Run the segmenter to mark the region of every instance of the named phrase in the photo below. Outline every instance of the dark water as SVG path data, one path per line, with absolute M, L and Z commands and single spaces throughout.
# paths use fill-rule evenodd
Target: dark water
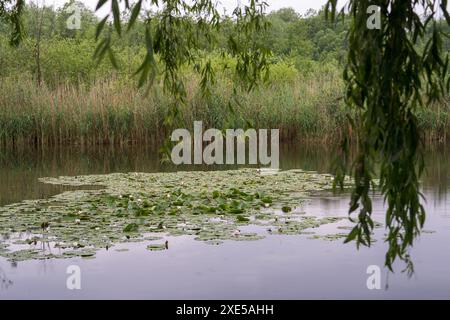
M 209 246 L 186 237 L 169 238 L 171 245 L 169 250 L 161 252 L 148 252 L 145 244 L 127 244 L 128 252 L 101 251 L 94 260 L 73 259 L 67 260 L 27 261 L 13 265 L 0 257 L 0 298 L 66 298 L 71 299 L 90 298 L 209 299 L 219 298 L 228 299 L 251 298 L 255 299 L 342 298 L 450 298 L 450 147 L 433 147 L 425 153 L 428 170 L 423 182 L 428 217 L 425 229 L 434 233 L 424 233 L 412 251 L 416 272 L 412 279 L 401 273 L 402 265 L 396 265 L 396 274 L 390 274 L 382 268 L 382 290 L 367 290 L 368 266 L 383 266 L 386 247 L 382 240 L 384 229 L 376 230 L 377 243 L 371 248 L 357 251 L 353 244 L 345 245 L 340 241 L 330 242 L 309 239 L 305 236 L 270 236 L 260 241 L 243 243 L 230 241 L 220 246 Z M 31 149 L 0 151 L 0 205 L 31 199 L 47 197 L 62 192 L 68 188 L 39 184 L 36 179 L 46 176 L 94 174 L 117 172 L 149 172 L 177 170 L 159 162 L 157 150 L 149 148 L 102 148 L 85 150 L 72 147 L 59 149 L 39 151 Z M 280 158 L 282 169 L 297 168 L 328 173 L 334 154 L 331 148 L 324 146 L 283 146 Z M 320 216 L 346 216 L 349 196 L 317 195 L 304 209 L 308 214 Z M 71 265 L 79 265 L 82 272 L 82 289 L 71 291 L 66 288 L 66 268 Z M 382 199 L 376 198 L 374 218 L 383 223 L 384 213 Z M 322 226 L 318 232 L 323 234 L 336 233 L 335 226 Z M 197 170 L 211 168 L 193 168 Z

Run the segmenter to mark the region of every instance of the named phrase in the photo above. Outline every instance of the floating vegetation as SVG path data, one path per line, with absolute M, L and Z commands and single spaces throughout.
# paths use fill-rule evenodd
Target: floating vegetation
M 311 237 L 308 238 L 311 239 L 318 239 L 328 241 L 332 241 L 343 240 L 347 238 L 348 234 L 344 233 L 339 233 L 337 234 L 318 235 L 315 235 Z
M 161 245 L 151 245 L 147 246 L 147 249 L 151 251 L 157 251 L 166 250 L 166 248 L 164 244 L 159 244 Z
M 98 250 L 108 248 L 120 243 L 162 240 L 166 236 L 189 235 L 208 244 L 217 245 L 226 240 L 241 241 L 250 241 L 262 239 L 264 235 L 240 232 L 238 228 L 248 225 L 261 225 L 271 227 L 267 234 L 297 235 L 307 233 L 305 230 L 336 222 L 342 219 L 333 217 L 319 218 L 296 214 L 296 210 L 308 200 L 312 192 L 331 189 L 332 176 L 299 170 L 283 171 L 273 175 L 266 175 L 252 169 L 231 171 L 156 173 L 138 173 L 49 178 L 39 179 L 44 183 L 71 186 L 100 186 L 104 189 L 68 191 L 48 199 L 25 201 L 0 208 L 0 234 L 4 235 L 0 243 L 0 255 L 14 261 L 75 257 L 93 257 Z M 163 244 L 148 244 L 148 250 L 168 250 L 167 242 Z
M 10 250 L 6 249 L 9 247 L 5 244 L 1 244 L 0 242 L 0 255 L 8 252 Z
M 283 206 L 285 207 L 282 207 L 282 211 L 285 213 L 291 212 L 292 210 L 292 208 L 287 206 Z

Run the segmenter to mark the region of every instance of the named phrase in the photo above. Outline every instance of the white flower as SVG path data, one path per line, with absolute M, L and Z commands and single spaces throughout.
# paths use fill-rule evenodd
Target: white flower
M 81 220 L 80 219 L 76 219 L 75 222 L 76 224 L 80 224 L 81 222 Z

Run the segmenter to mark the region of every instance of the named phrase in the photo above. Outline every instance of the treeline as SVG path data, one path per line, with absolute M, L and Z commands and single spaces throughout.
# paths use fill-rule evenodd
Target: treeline
M 116 71 L 108 60 L 98 65 L 92 58 L 96 47 L 95 34 L 99 18 L 81 3 L 77 3 L 81 14 L 81 30 L 69 30 L 66 25 L 71 13 L 66 9 L 72 7 L 72 1 L 63 7 L 56 9 L 49 7 L 41 7 L 31 4 L 26 7 L 24 18 L 25 41 L 17 48 L 11 48 L 8 43 L 8 29 L 6 24 L 0 22 L 0 77 L 26 75 L 42 81 L 49 85 L 69 82 L 73 83 L 88 82 L 115 75 L 131 76 L 138 67 L 144 56 L 144 23 L 141 21 L 120 39 L 113 39 L 115 55 L 120 68 Z M 344 61 L 346 45 L 345 41 L 346 23 L 331 24 L 326 22 L 321 13 L 310 11 L 303 17 L 291 9 L 282 9 L 267 16 L 271 26 L 265 34 L 259 35 L 259 41 L 273 52 L 273 62 L 286 64 L 303 73 L 312 72 L 318 67 L 324 64 L 336 66 Z M 230 35 L 236 31 L 232 18 L 223 17 L 220 32 L 216 32 L 218 47 L 225 47 Z M 209 50 L 206 40 L 202 51 L 206 54 L 218 54 Z
M 157 81 L 148 95 L 136 87 L 137 79 L 133 76 L 144 56 L 144 23 L 140 22 L 120 39 L 112 37 L 113 47 L 119 68 L 114 68 L 110 60 L 105 59 L 99 64 L 92 58 L 97 44 L 95 39 L 98 17 L 81 3 L 81 30 L 69 30 L 66 24 L 71 13 L 66 10 L 73 3 L 68 3 L 63 8 L 41 7 L 31 4 L 26 7 L 24 16 L 25 38 L 18 48 L 9 46 L 9 30 L 5 23 L 0 23 L 0 144 L 60 144 L 69 143 L 92 144 L 118 144 L 162 139 L 166 135 L 164 121 L 170 100 Z M 258 40 L 274 53 L 268 81 L 251 93 L 239 89 L 234 98 L 237 102 L 231 110 L 229 104 L 233 90 L 233 59 L 220 53 L 220 47 L 225 48 L 230 35 L 237 31 L 231 18 L 223 17 L 220 31 L 214 34 L 219 45 L 213 50 L 205 43 L 198 53 L 198 60 L 209 59 L 217 68 L 216 81 L 212 88 L 210 97 L 203 96 L 199 87 L 200 78 L 197 72 L 186 67 L 183 75 L 188 85 L 188 106 L 181 111 L 188 127 L 195 120 L 203 120 L 206 125 L 219 128 L 227 126 L 244 127 L 250 125 L 261 128 L 280 128 L 282 139 L 336 141 L 344 130 L 350 129 L 345 125 L 346 110 L 343 105 L 344 85 L 341 79 L 347 51 L 346 38 L 347 20 L 334 23 L 327 22 L 322 12 L 311 11 L 301 16 L 292 9 L 287 8 L 269 14 L 270 27 L 266 33 L 258 35 Z M 448 105 L 440 105 L 418 111 L 419 119 L 429 138 L 443 140 L 450 134 L 450 119 Z M 449 49 L 449 42 L 443 45 Z

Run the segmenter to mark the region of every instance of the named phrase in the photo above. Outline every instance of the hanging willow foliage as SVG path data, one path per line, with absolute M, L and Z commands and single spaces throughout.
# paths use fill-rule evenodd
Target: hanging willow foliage
M 216 1 L 210 0 L 187 1 L 183 0 L 138 0 L 133 2 L 117 0 L 99 0 L 97 10 L 109 4 L 111 8 L 111 19 L 113 23 L 113 28 L 120 37 L 122 30 L 122 12 L 119 8 L 123 4 L 130 17 L 126 23 L 128 29 L 132 28 L 139 16 L 145 19 L 146 26 L 145 35 L 145 43 L 147 54 L 141 66 L 137 71 L 140 78 L 139 84 L 152 83 L 158 70 L 162 75 L 164 89 L 172 95 L 173 99 L 165 125 L 173 125 L 178 118 L 180 107 L 185 103 L 186 95 L 185 85 L 181 77 L 180 68 L 186 65 L 192 66 L 201 76 L 201 89 L 206 96 L 209 92 L 210 84 L 214 83 L 215 71 L 210 60 L 203 62 L 199 57 L 200 48 L 206 43 L 209 48 L 215 48 L 218 43 L 214 36 L 220 30 L 222 17 L 218 11 Z M 248 88 L 252 89 L 261 78 L 261 75 L 268 72 L 270 51 L 255 40 L 258 34 L 265 31 L 269 25 L 264 16 L 267 5 L 264 1 L 256 0 L 250 0 L 248 5 L 236 8 L 233 12 L 233 18 L 236 24 L 237 32 L 228 39 L 228 47 L 221 53 L 230 55 L 237 60 L 236 74 Z M 104 35 L 97 49 L 95 56 L 100 59 L 107 55 L 116 66 L 111 44 L 111 33 L 106 26 L 110 16 L 106 16 L 100 23 L 97 30 L 97 39 Z M 152 8 L 155 12 L 144 11 L 144 6 Z M 158 64 L 154 57 L 158 56 Z
M 267 30 L 269 23 L 265 18 L 266 2 L 259 0 L 249 0 L 247 5 L 236 7 L 232 15 L 237 31 L 229 37 L 226 48 L 218 48 L 218 42 L 214 35 L 220 32 L 222 18 L 218 10 L 216 0 L 198 0 L 194 1 L 178 0 L 137 0 L 132 2 L 125 0 L 98 0 L 97 10 L 109 4 L 112 12 L 99 23 L 96 34 L 97 40 L 104 35 L 94 55 L 99 61 L 108 55 L 113 65 L 117 65 L 112 48 L 111 29 L 118 35 L 122 34 L 122 17 L 121 4 L 130 18 L 126 22 L 128 29 L 132 28 L 138 18 L 144 19 L 146 27 L 145 34 L 145 45 L 147 53 L 141 66 L 136 73 L 140 78 L 139 85 L 151 84 L 158 73 L 162 75 L 164 90 L 172 96 L 165 122 L 168 129 L 182 126 L 181 110 L 186 103 L 186 89 L 180 70 L 183 66 L 189 65 L 201 75 L 200 87 L 205 97 L 209 95 L 211 86 L 215 81 L 215 71 L 211 61 L 200 59 L 202 45 L 212 49 L 221 50 L 223 55 L 229 55 L 236 60 L 235 74 L 240 79 L 239 83 L 251 91 L 264 75 L 268 77 L 270 50 L 257 41 L 259 35 Z M 164 161 L 168 161 L 173 143 L 168 138 L 161 150 Z M 237 105 L 236 88 L 229 104 L 230 111 L 234 112 L 232 101 Z M 112 28 L 105 28 L 111 18 L 112 22 Z
M 349 175 L 355 180 L 350 205 L 350 218 L 357 214 L 355 227 L 350 233 L 345 242 L 356 240 L 357 247 L 361 245 L 370 246 L 374 224 L 372 218 L 372 192 L 380 189 L 387 205 L 386 220 L 388 249 L 385 264 L 392 271 L 394 261 L 398 258 L 406 262 L 406 270 L 412 275 L 413 267 L 409 253 L 424 224 L 426 215 L 421 201 L 423 197 L 420 192 L 419 183 L 424 167 L 421 145 L 421 134 L 415 112 L 419 108 L 425 107 L 432 102 L 448 95 L 449 82 L 445 83 L 448 64 L 448 54 L 445 58 L 442 49 L 442 37 L 449 35 L 442 34 L 438 27 L 437 19 L 442 16 L 450 24 L 450 18 L 447 11 L 447 1 L 427 0 L 350 0 L 341 13 L 351 19 L 350 29 L 348 35 L 349 47 L 347 64 L 344 74 L 346 85 L 346 102 L 350 110 L 348 119 L 352 127 L 356 129 L 358 150 L 356 160 L 352 163 L 348 163 L 349 136 L 345 138 L 342 146 L 343 152 L 336 169 L 336 184 L 342 187 L 345 175 Z M 378 6 L 381 19 L 380 29 L 369 29 L 367 23 L 371 14 L 369 8 L 372 4 Z M 326 7 L 326 12 L 333 20 L 337 15 L 337 0 L 329 0 Z M 426 41 L 425 49 L 419 49 L 418 41 Z M 425 30 L 432 29 L 430 38 L 425 40 Z M 379 179 L 379 186 L 374 185 L 374 179 Z

